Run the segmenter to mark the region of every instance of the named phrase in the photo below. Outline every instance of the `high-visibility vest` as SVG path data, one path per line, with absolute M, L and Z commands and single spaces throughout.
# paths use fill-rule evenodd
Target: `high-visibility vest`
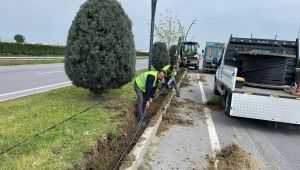
M 136 83 L 139 88 L 144 92 L 146 92 L 146 85 L 147 77 L 148 75 L 152 75 L 156 78 L 155 79 L 153 83 L 153 87 L 155 87 L 157 83 L 157 77 L 158 71 L 149 71 L 145 72 L 138 76 L 135 80 Z
M 163 67 L 164 72 L 165 70 L 166 76 L 165 77 L 169 78 L 173 76 L 174 75 L 174 71 L 173 70 L 171 74 L 168 74 L 168 70 L 170 69 L 171 65 L 165 65 L 167 66 Z

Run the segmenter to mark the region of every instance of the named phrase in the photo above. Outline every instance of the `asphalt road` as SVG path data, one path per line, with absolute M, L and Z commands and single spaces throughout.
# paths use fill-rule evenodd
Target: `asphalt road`
M 297 131 L 297 126 L 287 124 L 256 120 L 231 117 L 225 115 L 224 110 L 209 108 L 205 105 L 204 110 L 200 111 L 196 109 L 192 110 L 187 110 L 186 106 L 182 106 L 182 113 L 189 112 L 189 118 L 194 121 L 194 126 L 189 126 L 175 125 L 171 127 L 161 136 L 157 136 L 151 145 L 140 169 L 202 169 L 207 167 L 206 155 L 213 155 L 213 150 L 224 146 L 233 142 L 238 144 L 241 148 L 250 153 L 257 161 L 259 169 L 281 169 L 285 170 L 300 169 L 300 132 Z M 190 81 L 190 87 L 181 88 L 181 100 L 188 99 L 200 104 L 214 96 L 213 91 L 213 85 L 214 75 L 210 74 L 200 74 L 206 77 L 207 82 L 202 82 L 202 86 L 198 81 L 197 75 L 196 71 L 190 71 L 188 74 Z M 205 97 L 203 97 L 200 85 L 202 87 Z
M 44 64 L 40 65 L 32 65 L 10 66 L 0 67 L 0 102 L 3 101 L 25 96 L 42 92 L 71 85 L 70 81 L 65 73 L 63 64 Z M 136 69 L 140 69 L 148 66 L 148 59 L 140 59 L 142 60 L 137 60 L 136 65 Z

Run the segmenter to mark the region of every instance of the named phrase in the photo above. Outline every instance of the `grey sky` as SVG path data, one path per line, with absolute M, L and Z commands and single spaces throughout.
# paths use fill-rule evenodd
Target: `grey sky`
M 278 33 L 278 39 L 295 40 L 297 36 L 300 22 L 300 0 L 208 0 L 204 1 L 196 0 L 158 0 L 157 11 L 157 22 L 159 19 L 159 13 L 163 12 L 167 9 L 178 15 L 180 19 L 187 28 L 193 19 L 197 19 L 196 25 L 192 27 L 189 38 L 195 36 L 194 40 L 200 42 L 203 49 L 205 40 L 227 42 L 231 33 L 236 36 L 249 37 L 252 32 L 253 37 L 266 38 L 274 38 Z M 65 44 L 68 30 L 74 17 L 80 6 L 86 0 L 0 0 L 0 38 L 4 41 L 12 41 L 15 34 L 18 33 L 25 35 L 27 42 L 39 43 L 54 43 Z M 148 48 L 149 44 L 150 0 L 119 0 L 127 13 L 133 22 L 133 30 L 135 37 L 136 48 Z

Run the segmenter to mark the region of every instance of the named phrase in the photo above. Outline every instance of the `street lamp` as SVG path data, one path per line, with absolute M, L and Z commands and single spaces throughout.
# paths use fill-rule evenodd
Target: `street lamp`
M 300 22 L 299 24 L 298 37 L 298 41 L 297 39 L 298 43 L 297 45 L 298 47 L 298 52 L 297 50 L 298 54 L 298 60 L 300 57 L 300 40 L 299 42 L 300 34 Z M 300 20 L 300 18 L 297 19 Z M 298 63 L 297 62 L 297 64 L 298 64 Z
M 195 23 L 196 19 L 191 23 L 191 26 L 190 24 L 189 28 L 187 32 L 184 40 L 186 40 L 189 32 L 192 26 L 193 25 L 197 23 Z
M 151 0 L 151 22 L 150 37 L 150 42 L 149 57 L 148 69 L 150 72 L 152 63 L 153 55 L 153 44 L 154 30 L 155 18 L 156 8 L 157 0 Z

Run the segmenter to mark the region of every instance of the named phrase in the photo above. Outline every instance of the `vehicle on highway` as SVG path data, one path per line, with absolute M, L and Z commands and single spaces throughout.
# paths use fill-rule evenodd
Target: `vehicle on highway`
M 180 62 L 180 66 L 191 67 L 195 67 L 193 68 L 198 69 L 199 67 L 199 57 L 198 50 L 199 46 L 198 42 L 185 41 L 179 42 L 179 52 L 176 53 L 180 56 L 178 57 L 181 61 Z
M 216 69 L 216 65 L 214 63 L 220 62 L 219 61 L 223 55 L 223 54 L 225 47 L 225 43 L 215 42 L 206 42 L 206 45 L 205 50 L 202 51 L 203 55 L 203 62 L 202 71 L 204 72 L 211 71 L 215 72 L 217 68 Z
M 295 81 L 295 70 L 299 55 L 298 52 L 298 40 L 294 41 L 288 41 L 265 39 L 241 38 L 231 36 L 224 55 L 219 63 L 215 63 L 219 66 L 215 74 L 214 93 L 222 95 L 222 104 L 225 108 L 225 113 L 230 116 L 240 117 L 280 122 L 295 124 L 300 124 L 300 97 L 286 92 L 286 89 L 293 85 Z

